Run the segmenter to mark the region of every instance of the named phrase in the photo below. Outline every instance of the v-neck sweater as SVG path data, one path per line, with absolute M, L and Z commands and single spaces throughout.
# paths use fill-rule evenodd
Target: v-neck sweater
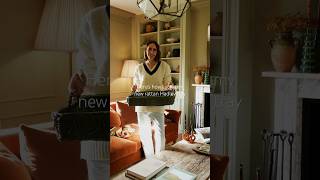
M 147 91 L 155 91 L 164 90 L 163 87 L 167 84 L 171 82 L 171 77 L 170 73 L 171 71 L 170 67 L 167 63 L 163 61 L 159 61 L 152 69 L 149 69 L 148 66 L 144 63 L 139 64 L 136 68 L 133 80 L 134 84 L 138 85 L 138 89 L 140 92 Z M 164 106 L 136 106 L 135 111 L 138 112 L 163 112 L 164 110 Z

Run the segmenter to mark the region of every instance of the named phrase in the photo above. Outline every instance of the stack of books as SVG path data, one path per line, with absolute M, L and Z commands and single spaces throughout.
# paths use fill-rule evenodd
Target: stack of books
M 142 180 L 148 180 L 155 176 L 158 173 L 163 169 L 166 167 L 166 163 L 157 159 L 149 158 L 151 159 L 146 159 L 138 163 L 127 169 L 125 175 L 131 179 Z

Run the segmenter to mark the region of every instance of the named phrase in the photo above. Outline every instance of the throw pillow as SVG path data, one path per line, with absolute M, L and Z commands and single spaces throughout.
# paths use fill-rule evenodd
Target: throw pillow
M 112 129 L 114 127 L 120 127 L 121 125 L 121 120 L 119 114 L 114 110 L 110 108 L 110 128 Z
M 3 180 L 31 180 L 31 178 L 27 168 L 25 166 L 23 162 L 15 155 L 4 145 L 0 142 L 0 179 Z
M 46 130 L 35 129 L 21 124 L 20 129 L 19 137 L 20 145 L 20 152 L 22 161 L 26 164 L 32 176 L 33 180 L 58 180 L 68 180 L 72 179 L 83 180 L 87 180 L 87 172 L 86 165 L 85 161 L 80 159 L 80 141 L 74 141 L 58 142 L 54 131 Z
M 117 100 L 116 107 L 117 111 L 120 115 L 122 127 L 123 126 L 127 124 L 133 123 L 137 123 L 137 113 L 135 112 L 135 108 L 134 106 L 130 106 L 126 103 L 118 101 Z
M 172 121 L 179 121 L 179 119 L 181 115 L 181 111 L 172 110 L 168 109 L 166 109 L 164 113 L 165 119 L 170 119 Z

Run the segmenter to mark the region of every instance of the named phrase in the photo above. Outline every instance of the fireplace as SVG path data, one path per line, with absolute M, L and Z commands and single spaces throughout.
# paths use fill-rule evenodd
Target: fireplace
M 193 84 L 192 86 L 196 87 L 195 88 L 195 102 L 193 105 L 193 110 L 195 113 L 195 122 L 196 128 L 209 127 L 210 125 L 210 85 L 202 84 Z
M 320 117 L 320 74 L 296 73 L 264 72 L 261 74 L 265 77 L 269 77 L 274 78 L 275 82 L 274 97 L 274 108 L 273 131 L 278 132 L 285 130 L 294 133 L 294 140 L 292 150 L 292 180 L 302 180 L 317 179 L 316 172 L 319 150 L 315 145 L 318 141 L 317 137 L 319 137 L 316 133 L 318 132 Z M 284 168 L 284 173 L 285 175 L 283 179 L 289 179 L 288 175 L 289 173 L 289 159 L 285 157 Z M 275 180 L 281 180 L 280 174 Z
M 320 123 L 320 99 L 311 99 L 305 98 L 303 99 L 302 120 L 302 143 L 301 166 L 301 180 L 305 180 L 318 179 L 318 166 L 320 150 L 318 143 L 319 141 L 318 137 L 320 137 L 318 133 L 319 133 Z

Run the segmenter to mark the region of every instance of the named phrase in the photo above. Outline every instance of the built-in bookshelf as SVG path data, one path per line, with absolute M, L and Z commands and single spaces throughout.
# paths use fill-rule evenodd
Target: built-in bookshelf
M 181 110 L 184 108 L 183 105 L 184 104 L 183 99 L 179 96 L 183 97 L 184 86 L 183 81 L 185 76 L 183 63 L 185 62 L 183 58 L 183 42 L 182 37 L 183 27 L 181 18 L 177 18 L 176 20 L 169 22 L 165 22 L 148 20 L 142 17 L 139 19 L 138 32 L 138 45 L 139 49 L 138 56 L 142 62 L 144 58 L 144 54 L 147 42 L 151 40 L 157 41 L 160 46 L 161 56 L 161 60 L 169 64 L 171 70 L 171 74 L 172 82 L 176 89 L 177 98 L 176 99 L 175 104 L 168 108 L 180 109 Z

